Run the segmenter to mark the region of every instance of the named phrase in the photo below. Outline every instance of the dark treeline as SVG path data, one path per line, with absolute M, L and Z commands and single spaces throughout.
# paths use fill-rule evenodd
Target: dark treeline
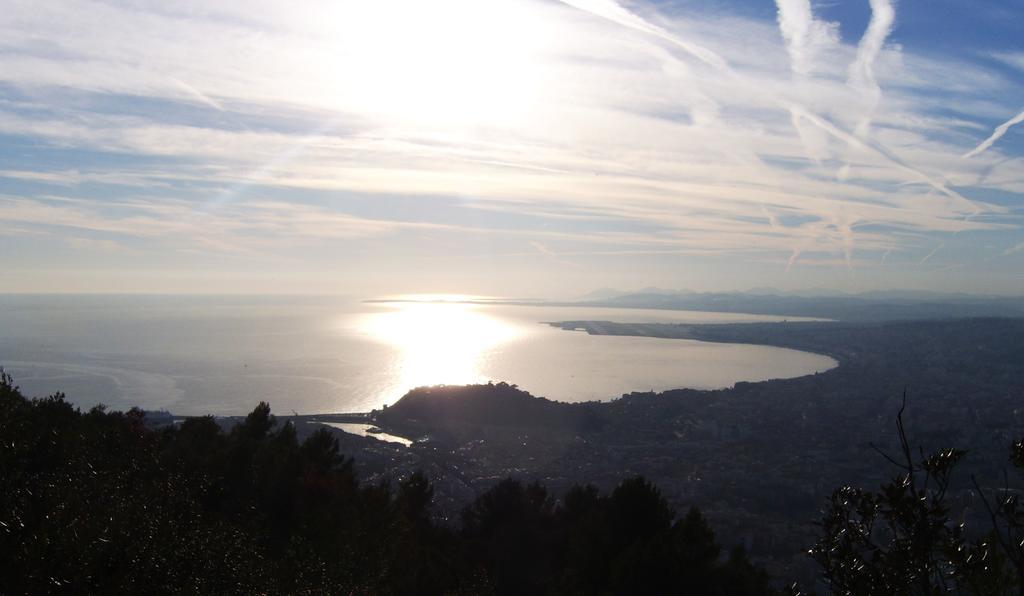
M 640 478 L 626 480 L 607 496 L 588 486 L 576 487 L 558 500 L 541 486 L 505 479 L 483 494 L 464 510 L 461 527 L 447 527 L 430 519 L 432 488 L 425 477 L 416 473 L 394 487 L 361 485 L 330 431 L 319 430 L 300 443 L 292 423 L 278 424 L 266 404 L 260 404 L 244 421 L 225 433 L 212 418 L 191 418 L 178 425 L 150 430 L 141 411 L 108 412 L 100 407 L 81 413 L 60 395 L 27 400 L 4 374 L 0 393 L 0 593 L 162 593 L 567 594 L 771 594 L 768 578 L 747 561 L 741 550 L 723 554 L 709 526 L 696 508 L 678 518 L 655 486 Z
M 425 476 L 417 472 L 394 486 L 361 484 L 331 431 L 321 428 L 300 442 L 292 423 L 278 424 L 264 403 L 226 433 L 212 417 L 186 419 L 183 423 L 151 430 L 142 412 L 78 411 L 60 395 L 27 400 L 0 369 L 0 594 L 86 593 L 586 594 L 773 594 L 772 582 L 737 549 L 725 553 L 697 508 L 678 517 L 657 488 L 641 477 L 624 480 L 607 496 L 591 486 L 575 486 L 558 500 L 539 484 L 507 479 L 491 487 L 465 508 L 458 528 L 436 522 L 431 515 L 433 489 Z M 897 473 L 875 492 L 844 487 L 825 500 L 820 538 L 808 553 L 819 564 L 825 589 L 838 594 L 1019 594 L 1024 586 L 1024 510 L 1016 490 L 985 491 L 976 482 L 975 505 L 989 521 L 971 529 L 962 522 L 966 509 L 949 501 L 947 490 L 963 451 L 948 449 L 927 457 L 913 454 L 900 414 L 898 422 L 900 453 L 884 454 Z M 1010 464 L 1024 469 L 1024 441 L 1012 445 Z

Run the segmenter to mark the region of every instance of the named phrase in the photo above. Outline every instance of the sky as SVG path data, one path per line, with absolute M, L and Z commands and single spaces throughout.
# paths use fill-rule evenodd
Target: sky
M 895 288 L 1024 295 L 1024 3 L 992 0 L 716 0 L 648 1 L 376 0 L 368 2 L 4 0 L 0 29 L 0 292 L 313 293 L 368 295 L 435 292 L 524 297 L 573 297 L 601 287 L 633 289 L 649 286 L 706 291 L 823 288 L 849 292 Z

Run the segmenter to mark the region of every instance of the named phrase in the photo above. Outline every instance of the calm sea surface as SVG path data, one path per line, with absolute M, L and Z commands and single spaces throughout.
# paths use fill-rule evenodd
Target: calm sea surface
M 367 303 L 345 298 L 111 296 L 0 296 L 0 363 L 28 395 L 42 395 L 64 390 L 70 400 L 84 408 L 99 403 L 118 409 L 136 406 L 182 414 L 239 414 L 249 411 L 259 401 L 268 401 L 277 413 L 363 412 L 395 401 L 414 386 L 507 380 L 537 395 L 560 401 L 609 400 L 631 391 L 728 387 L 736 382 L 799 376 L 833 368 L 835 361 L 825 356 L 773 347 L 631 337 L 596 336 L 553 328 L 541 322 L 568 320 L 705 323 L 771 321 L 778 317 L 681 311 L 421 303 Z

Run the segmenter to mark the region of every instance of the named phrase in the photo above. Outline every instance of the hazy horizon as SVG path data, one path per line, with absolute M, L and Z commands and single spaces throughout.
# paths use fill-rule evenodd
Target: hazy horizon
M 116 292 L 106 291 L 2 291 L 0 296 L 65 296 L 188 297 L 287 298 L 333 298 L 375 302 L 402 301 L 432 301 L 465 302 L 481 301 L 542 303 L 563 301 L 584 304 L 589 300 L 649 294 L 679 295 L 696 294 L 745 294 L 753 296 L 834 297 L 864 298 L 915 297 L 940 301 L 946 298 L 967 297 L 978 299 L 999 299 L 1019 297 L 1024 294 L 1015 292 L 994 293 L 963 291 L 947 291 L 899 287 L 854 291 L 813 286 L 788 290 L 774 287 L 741 287 L 734 289 L 695 290 L 690 288 L 669 288 L 647 286 L 632 288 L 595 287 L 591 289 L 553 295 L 535 294 L 526 295 L 476 294 L 424 292 L 365 294 L 341 291 L 334 292 L 242 291 L 235 292 L 217 291 L 207 292 L 192 290 L 154 292 L 145 290 Z
M 59 0 L 45 3 L 8 2 L 0 23 L 0 250 L 6 266 L 0 293 L 261 293 L 387 295 L 424 292 L 569 299 L 605 287 L 627 290 L 652 286 L 704 291 L 825 289 L 850 293 L 889 289 L 1024 295 L 1024 45 L 1018 32 L 1024 8 L 994 1 L 913 3 L 876 0 L 833 4 L 803 0 L 729 0 L 713 3 L 586 0 L 312 2 L 299 9 L 270 2 L 177 3 Z

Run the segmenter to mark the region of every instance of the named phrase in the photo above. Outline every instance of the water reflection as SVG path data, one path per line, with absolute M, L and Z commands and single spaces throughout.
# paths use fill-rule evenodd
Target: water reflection
M 347 433 L 374 438 L 382 441 L 398 443 L 407 447 L 412 445 L 413 441 L 409 439 L 395 435 L 382 432 L 374 426 L 368 424 L 354 423 L 345 423 L 321 422 L 321 424 L 341 430 Z
M 499 345 L 514 339 L 523 333 L 523 329 L 505 320 L 486 314 L 480 305 L 461 303 L 440 303 L 407 302 L 385 304 L 386 311 L 366 315 L 360 325 L 362 331 L 378 341 L 391 345 L 397 350 L 392 378 L 396 379 L 383 397 L 382 402 L 392 402 L 411 388 L 427 385 L 480 383 L 489 380 L 481 371 L 487 352 Z

